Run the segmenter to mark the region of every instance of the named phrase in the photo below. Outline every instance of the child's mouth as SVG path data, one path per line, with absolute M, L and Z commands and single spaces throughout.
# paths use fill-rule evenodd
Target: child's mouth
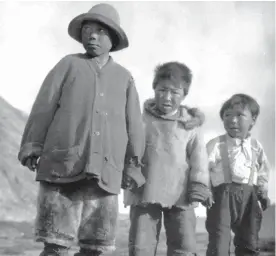
M 100 46 L 96 44 L 88 44 L 88 47 L 99 48 Z

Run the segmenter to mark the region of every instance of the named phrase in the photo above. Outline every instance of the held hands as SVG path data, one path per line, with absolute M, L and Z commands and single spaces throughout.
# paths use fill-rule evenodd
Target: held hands
M 137 188 L 137 184 L 136 183 L 131 177 L 124 173 L 123 176 L 122 180 L 122 184 L 121 186 L 123 189 L 130 190 Z

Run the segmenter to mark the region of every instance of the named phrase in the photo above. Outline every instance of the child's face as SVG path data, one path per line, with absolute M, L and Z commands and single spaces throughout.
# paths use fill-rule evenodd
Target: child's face
M 223 120 L 224 126 L 227 132 L 231 137 L 235 138 L 239 138 L 243 139 L 246 138 L 249 132 L 255 123 L 255 117 L 254 119 L 251 112 L 247 107 L 243 107 L 239 104 L 236 104 L 232 107 L 234 108 L 226 109 L 223 115 Z
M 161 113 L 165 114 L 169 114 L 178 109 L 181 103 L 184 99 L 185 97 L 184 93 L 183 88 L 182 86 L 176 86 L 169 80 L 162 80 L 156 85 L 155 90 L 155 100 L 157 108 Z
M 82 35 L 82 42 L 84 47 L 88 54 L 92 56 L 92 57 L 96 57 L 107 53 L 111 50 L 112 46 L 111 36 L 107 28 L 98 23 L 92 22 L 86 22 L 83 26 L 81 31 Z

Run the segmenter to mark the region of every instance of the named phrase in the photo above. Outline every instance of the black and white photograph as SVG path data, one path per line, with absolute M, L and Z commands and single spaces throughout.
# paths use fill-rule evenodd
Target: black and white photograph
M 275 9 L 275 1 L 0 1 L 0 256 L 275 256 Z

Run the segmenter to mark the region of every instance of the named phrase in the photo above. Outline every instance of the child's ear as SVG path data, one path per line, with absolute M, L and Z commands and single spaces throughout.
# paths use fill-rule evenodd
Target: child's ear
M 256 122 L 257 117 L 255 116 L 253 116 L 252 119 L 252 124 L 250 126 L 249 130 L 251 130 L 255 124 Z

